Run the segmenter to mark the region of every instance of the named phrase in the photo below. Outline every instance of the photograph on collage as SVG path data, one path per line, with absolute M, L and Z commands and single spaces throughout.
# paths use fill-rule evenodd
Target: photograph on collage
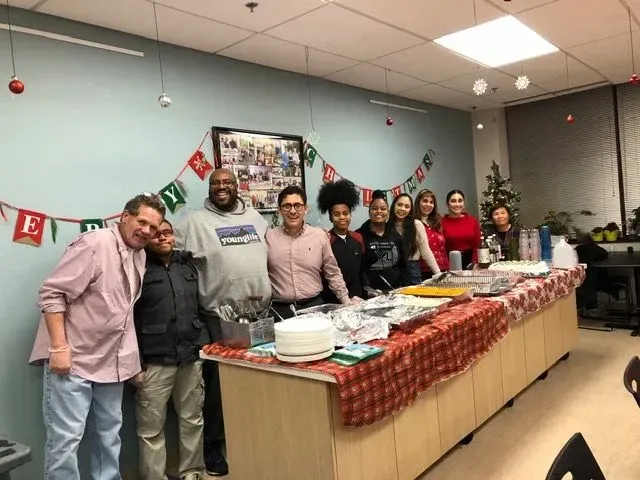
M 277 210 L 277 195 L 285 186 L 296 185 L 304 188 L 303 139 L 299 136 L 245 130 L 225 127 L 212 127 L 216 168 L 228 168 L 237 176 L 239 195 L 243 200 L 261 212 L 273 212 Z

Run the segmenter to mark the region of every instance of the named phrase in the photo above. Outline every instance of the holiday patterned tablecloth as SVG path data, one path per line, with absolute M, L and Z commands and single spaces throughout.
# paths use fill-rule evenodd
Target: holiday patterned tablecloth
M 566 295 L 582 284 L 586 274 L 582 265 L 565 270 L 553 269 L 548 277 L 529 279 L 525 280 L 510 291 L 498 297 L 488 297 L 489 300 L 502 303 L 505 307 L 506 314 L 510 321 L 519 321 L 524 317 L 536 312 L 546 305 Z
M 509 332 L 509 322 L 504 313 L 504 304 L 483 299 L 475 299 L 448 308 L 433 318 L 431 322 L 410 333 L 393 330 L 387 340 L 376 340 L 369 343 L 385 348 L 385 352 L 377 357 L 350 367 L 345 367 L 326 360 L 293 365 L 280 362 L 274 358 L 258 357 L 247 353 L 246 349 L 232 348 L 216 343 L 203 347 L 205 354 L 224 358 L 245 360 L 254 363 L 279 365 L 324 373 L 332 376 L 336 379 L 344 424 L 348 426 L 360 426 L 374 423 L 411 404 L 419 394 L 435 384 L 465 371 L 476 360 L 491 350 L 498 341 Z

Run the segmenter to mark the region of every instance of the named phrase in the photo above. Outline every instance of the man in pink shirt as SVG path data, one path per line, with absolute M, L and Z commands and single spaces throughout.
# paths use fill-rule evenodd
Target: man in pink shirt
M 145 246 L 155 235 L 164 217 L 165 207 L 158 195 L 140 194 L 127 202 L 118 224 L 110 228 L 83 233 L 68 246 L 55 270 L 42 284 L 39 295 L 39 307 L 43 313 L 30 362 L 44 364 L 43 412 L 46 432 L 44 480 L 80 480 L 77 459 L 77 453 L 88 417 L 92 415 L 94 442 L 91 449 L 91 479 L 96 480 L 120 480 L 119 464 L 120 444 L 119 432 L 122 424 L 122 410 L 123 382 L 136 376 L 141 370 L 132 311 L 140 292 L 141 281 L 145 271 Z
M 288 186 L 278 196 L 279 211 L 283 218 L 283 226 L 268 230 L 265 237 L 268 249 L 268 268 L 273 294 L 273 309 L 284 319 L 294 316 L 291 306 L 296 309 L 303 309 L 322 304 L 323 278 L 327 282 L 330 288 L 341 303 L 345 304 L 350 302 L 349 293 L 331 247 L 330 241 L 326 232 L 320 228 L 305 224 L 304 220 L 308 209 L 306 192 L 300 186 Z M 359 297 L 354 297 L 354 301 L 360 301 Z

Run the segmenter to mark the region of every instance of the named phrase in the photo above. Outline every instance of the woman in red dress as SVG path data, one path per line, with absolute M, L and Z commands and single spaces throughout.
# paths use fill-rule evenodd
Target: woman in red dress
M 425 229 L 427 235 L 430 248 L 441 271 L 445 271 L 449 269 L 449 262 L 446 250 L 445 238 L 442 229 L 441 220 L 442 218 L 438 211 L 437 201 L 434 193 L 428 189 L 424 189 L 419 192 L 415 199 L 414 210 L 416 213 L 416 218 L 420 219 Z M 429 278 L 434 274 L 423 259 L 419 261 L 423 279 Z

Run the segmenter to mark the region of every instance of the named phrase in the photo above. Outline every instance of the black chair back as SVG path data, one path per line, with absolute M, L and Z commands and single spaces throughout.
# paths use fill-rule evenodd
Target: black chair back
M 625 370 L 623 379 L 625 387 L 629 391 L 636 401 L 640 408 L 640 360 L 637 355 L 630 360 L 630 361 Z M 633 386 L 635 381 L 635 387 Z
M 546 480 L 562 480 L 567 473 L 572 473 L 572 480 L 606 480 L 604 475 L 590 449 L 581 433 L 574 434 L 564 446 L 555 459 L 546 477 Z

